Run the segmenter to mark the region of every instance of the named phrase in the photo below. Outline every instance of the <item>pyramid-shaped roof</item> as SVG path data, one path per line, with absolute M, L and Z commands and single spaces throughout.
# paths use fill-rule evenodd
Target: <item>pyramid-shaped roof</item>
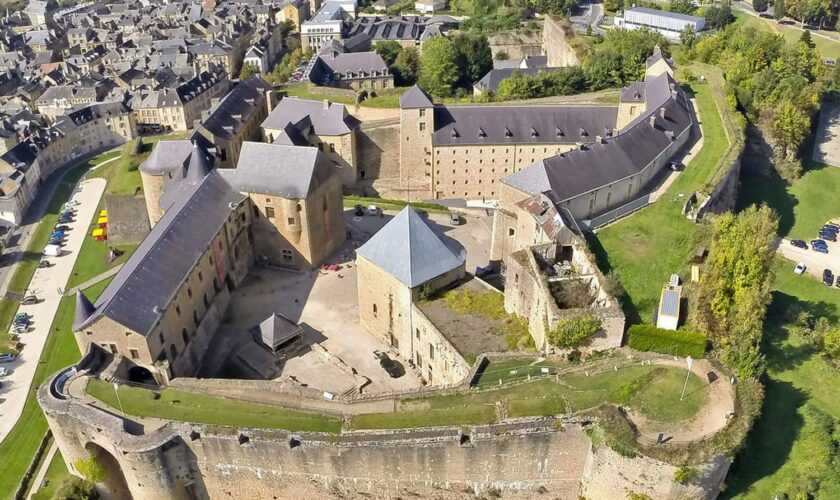
M 279 346 L 290 339 L 302 333 L 302 328 L 281 314 L 274 313 L 259 324 L 260 336 L 264 344 L 272 349 L 275 349 Z
M 465 249 L 454 240 L 438 233 L 419 215 L 408 205 L 363 245 L 357 249 L 357 254 L 367 259 L 398 280 L 411 288 L 421 285 L 438 276 L 454 269 L 463 264 L 466 258 Z
M 417 85 L 413 85 L 410 89 L 400 96 L 399 103 L 400 108 L 404 109 L 419 108 L 428 108 L 434 106 L 432 98 Z

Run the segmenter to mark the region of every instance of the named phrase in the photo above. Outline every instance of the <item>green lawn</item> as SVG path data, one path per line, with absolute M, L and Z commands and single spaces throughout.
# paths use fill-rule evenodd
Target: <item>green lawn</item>
M 338 418 L 324 416 L 319 414 L 281 409 L 273 407 L 214 397 L 167 388 L 159 391 L 154 391 L 126 386 L 121 386 L 119 390 L 119 398 L 122 407 L 127 414 L 209 424 L 286 429 L 291 430 L 338 433 L 341 428 L 341 422 Z M 86 392 L 115 408 L 120 408 L 113 386 L 109 383 L 96 379 L 90 379 Z M 159 398 L 155 399 L 155 394 L 159 394 Z
M 101 178 L 106 179 L 107 183 L 106 193 L 118 195 L 138 195 L 142 193 L 142 183 L 138 167 L 149 155 L 158 141 L 163 140 L 179 140 L 187 137 L 187 132 L 175 132 L 170 134 L 142 137 L 142 144 L 138 154 L 132 154 L 133 141 L 126 144 L 121 151 L 108 153 L 99 157 L 106 161 L 112 158 L 119 158 L 101 167 L 96 169 L 90 174 L 90 178 Z
M 88 234 L 85 239 L 73 272 L 68 281 L 66 289 L 70 289 L 119 265 L 125 263 L 138 246 L 138 244 L 133 244 L 117 245 L 116 248 L 125 252 L 112 262 L 108 262 L 109 244 L 106 242 L 100 242 L 89 236 L 89 229 Z
M 51 500 L 54 494 L 64 480 L 71 477 L 63 458 L 59 452 L 57 452 L 50 463 L 44 480 L 43 487 L 33 494 L 33 500 Z
M 628 218 L 598 231 L 597 238 L 590 238 L 590 244 L 603 271 L 617 270 L 627 293 L 625 300 L 625 310 L 631 323 L 651 322 L 653 313 L 658 304 L 662 284 L 666 282 L 670 275 L 681 270 L 693 252 L 692 244 L 695 225 L 680 214 L 687 196 L 701 189 L 707 179 L 713 172 L 729 146 L 712 90 L 709 85 L 695 85 L 696 101 L 701 115 L 704 144 L 700 151 L 659 201 Z
M 778 178 L 745 173 L 742 177 L 741 189 L 742 198 L 739 203 L 743 206 L 759 203 L 766 203 L 775 209 L 780 216 L 779 235 L 786 237 L 809 240 L 816 236 L 820 227 L 829 219 L 840 216 L 840 197 L 837 192 L 840 181 L 840 169 L 811 162 L 806 162 L 806 170 L 802 178 L 787 186 Z
M 471 406 L 412 411 L 407 411 L 385 414 L 364 414 L 353 417 L 350 424 L 353 429 L 389 429 L 423 427 L 457 425 L 482 424 L 492 423 L 495 419 L 495 411 L 493 406 Z
M 352 208 L 356 205 L 361 205 L 365 208 L 371 205 L 375 205 L 381 209 L 392 210 L 401 210 L 410 203 L 408 201 L 373 197 L 365 197 L 352 195 L 348 195 L 343 197 L 343 204 L 345 208 Z M 450 211 L 446 206 L 434 203 L 415 202 L 411 202 L 411 206 L 415 208 L 437 213 L 447 213 Z
M 317 93 L 317 89 L 305 84 L 301 84 L 299 85 L 293 85 L 282 88 L 281 92 L 286 94 L 286 96 L 300 98 L 300 99 L 321 100 L 328 99 L 332 102 L 349 105 L 355 104 L 355 98 L 322 93 Z
M 46 420 L 37 402 L 34 390 L 28 394 L 21 417 L 10 433 L 0 445 L 0 485 L 8 485 L 12 487 L 0 489 L 0 499 L 5 500 L 10 497 L 21 480 L 42 438 L 47 430 Z M 40 362 L 35 374 L 32 387 L 36 388 L 48 377 L 78 360 L 80 355 L 71 328 L 74 314 L 75 302 L 73 297 L 65 297 L 61 301 L 43 351 Z M 93 301 L 101 294 L 109 280 L 85 290 L 87 296 Z
M 786 264 L 781 264 L 776 268 L 777 276 L 773 298 L 766 322 L 764 350 L 768 360 L 768 377 L 762 413 L 748 438 L 746 447 L 738 457 L 727 484 L 725 497 L 763 500 L 783 492 L 791 494 L 801 486 L 809 484 L 812 476 L 835 479 L 825 482 L 817 495 L 808 498 L 840 498 L 840 485 L 837 474 L 828 470 L 826 458 L 832 452 L 826 439 L 818 431 L 808 413 L 809 405 L 818 408 L 836 418 L 840 418 L 840 374 L 788 335 L 789 312 L 798 305 L 806 308 L 818 315 L 827 317 L 836 324 L 840 316 L 840 293 L 835 289 L 829 289 L 811 277 L 794 275 Z
M 799 24 L 793 25 L 780 25 L 774 21 L 761 19 L 744 13 L 736 9 L 732 9 L 736 19 L 736 23 L 754 27 L 765 30 L 769 30 L 781 35 L 789 42 L 798 42 L 802 34 Z M 824 57 L 836 59 L 840 58 L 840 42 L 827 39 L 812 33 L 811 38 L 817 51 Z

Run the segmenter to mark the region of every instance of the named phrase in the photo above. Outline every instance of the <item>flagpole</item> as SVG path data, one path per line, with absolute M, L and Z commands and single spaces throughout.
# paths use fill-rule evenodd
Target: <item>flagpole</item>
M 683 389 L 681 394 L 680 401 L 683 401 L 687 387 L 687 385 L 691 372 L 692 371 L 690 371 L 693 359 L 689 356 L 686 359 L 687 369 L 687 373 Z
M 114 381 L 113 385 L 115 393 L 118 403 L 121 413 L 125 414 L 120 398 L 118 394 L 118 389 L 119 385 L 115 382 Z

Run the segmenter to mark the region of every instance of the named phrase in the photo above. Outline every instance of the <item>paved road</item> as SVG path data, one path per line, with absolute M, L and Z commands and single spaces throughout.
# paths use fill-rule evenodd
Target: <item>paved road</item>
M 44 486 L 43 483 L 47 472 L 54 456 L 57 451 L 57 445 L 54 441 L 47 453 L 46 458 L 42 463 L 32 484 L 30 491 L 27 496 L 27 500 L 30 500 L 33 496 L 36 493 Z
M 833 103 L 828 100 L 824 100 L 821 107 L 819 123 L 812 153 L 812 159 L 817 162 L 838 167 L 840 167 L 840 104 Z
M 785 18 L 781 20 L 776 20 L 772 18 L 764 17 L 762 18 L 772 25 L 780 24 L 789 27 L 801 30 L 804 30 L 802 23 L 791 18 Z M 813 35 L 819 36 L 833 41 L 840 42 L 840 35 L 836 32 L 809 28 L 808 30 Z M 750 15 L 757 17 L 762 17 L 753 8 L 751 4 L 736 0 L 732 5 L 737 9 Z
M 106 186 L 105 179 L 91 179 L 82 182 L 73 198 L 79 202 L 75 220 L 71 223 L 63 250 L 63 255 L 49 258 L 53 266 L 35 271 L 27 293 L 36 294 L 41 302 L 31 305 L 21 306 L 19 312 L 27 312 L 33 318 L 30 331 L 20 336 L 25 344 L 20 356 L 12 363 L 3 365 L 12 370 L 11 374 L 2 380 L 3 386 L 0 391 L 0 443 L 6 437 L 20 417 L 47 338 L 61 299 L 59 288 L 65 286 L 73 269 L 89 226 L 94 216 Z
M 604 11 L 600 0 L 583 0 L 573 13 L 571 20 L 573 25 L 576 30 L 582 33 L 586 33 L 587 26 L 591 26 L 593 34 L 599 34 L 603 35 L 605 31 L 598 27 L 602 20 Z

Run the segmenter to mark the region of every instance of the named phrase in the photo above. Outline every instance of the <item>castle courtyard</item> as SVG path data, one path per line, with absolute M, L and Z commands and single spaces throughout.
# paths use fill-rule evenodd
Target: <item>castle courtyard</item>
M 355 216 L 352 210 L 345 210 L 344 215 L 351 238 L 326 262 L 340 266 L 338 270 L 297 271 L 255 266 L 239 288 L 232 293 L 226 320 L 217 331 L 200 375 L 206 377 L 261 378 L 252 366 L 270 364 L 274 361 L 265 349 L 253 349 L 257 346 L 247 331 L 274 313 L 279 313 L 303 328 L 302 343 L 285 358 L 272 378 L 279 383 L 301 384 L 335 394 L 347 393 L 362 385 L 362 392 L 368 393 L 407 389 L 421 386 L 420 376 L 392 349 L 366 330 L 360 323 L 358 313 L 357 274 L 354 259 L 355 250 L 393 218 L 397 211 L 385 211 L 382 216 Z M 467 269 L 471 271 L 488 263 L 492 220 L 481 211 L 475 211 L 462 216 L 462 225 L 450 226 L 448 214 L 429 213 L 428 217 L 440 231 L 455 239 L 467 249 Z M 405 375 L 392 379 L 380 365 L 375 352 L 385 352 L 405 368 Z

